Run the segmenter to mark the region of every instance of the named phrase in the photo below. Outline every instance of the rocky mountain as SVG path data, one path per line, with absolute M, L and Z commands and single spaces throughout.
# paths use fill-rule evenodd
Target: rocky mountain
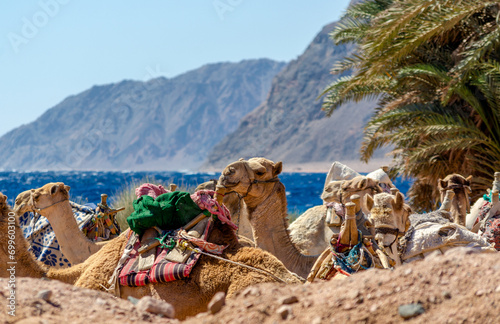
M 363 127 L 374 111 L 377 101 L 367 101 L 345 104 L 327 118 L 321 109 L 322 99 L 317 98 L 325 87 L 339 77 L 331 75 L 329 71 L 335 62 L 350 54 L 354 49 L 354 45 L 334 45 L 328 34 L 335 28 L 336 22 L 324 27 L 307 48 L 303 54 L 289 64 L 274 78 L 269 95 L 261 105 L 242 119 L 237 129 L 226 137 L 212 149 L 203 167 L 207 169 L 219 169 L 239 158 L 262 156 L 275 160 L 280 160 L 288 164 L 303 164 L 312 162 L 355 161 L 360 159 L 359 150 L 363 135 Z M 376 157 L 382 156 L 383 152 L 379 152 Z
M 158 78 L 145 82 L 127 80 L 114 84 L 95 86 L 84 92 L 70 97 L 47 111 L 35 121 L 11 131 L 0 138 L 0 150 L 4 153 L 0 163 L 0 169 L 9 170 L 165 170 L 195 169 L 202 163 L 211 148 L 228 134 L 235 130 L 241 118 L 258 106 L 268 95 L 272 78 L 284 67 L 285 63 L 264 59 L 230 63 L 211 64 L 170 79 Z

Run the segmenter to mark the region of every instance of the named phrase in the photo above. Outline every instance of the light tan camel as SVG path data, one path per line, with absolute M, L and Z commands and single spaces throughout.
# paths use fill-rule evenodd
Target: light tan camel
M 253 158 L 247 161 L 242 159 L 227 166 L 222 173 L 218 183 L 218 191 L 224 194 L 235 192 L 243 197 L 249 212 L 249 217 L 253 230 L 254 239 L 258 247 L 270 252 L 278 258 L 291 271 L 305 278 L 314 264 L 317 256 L 308 256 L 301 254 L 291 240 L 288 232 L 287 207 L 286 193 L 284 185 L 279 181 L 278 177 L 282 169 L 282 162 L 275 163 L 265 158 Z
M 341 219 L 335 213 L 334 209 L 325 205 L 319 205 L 311 208 L 301 215 L 291 224 L 289 228 L 291 240 L 300 251 L 307 255 L 316 255 L 322 253 L 329 243 L 332 234 L 337 234 L 340 230 Z M 359 195 L 363 202 L 363 197 L 367 194 L 374 195 L 383 191 L 378 181 L 364 176 L 357 176 L 349 180 L 329 181 L 322 195 L 322 199 L 327 203 L 347 203 L 352 195 Z M 361 208 L 366 216 L 369 212 L 362 203 Z M 335 218 L 340 220 L 336 223 L 331 220 Z
M 132 296 L 138 298 L 149 296 L 166 301 L 174 306 L 177 318 L 182 319 L 206 311 L 208 302 L 219 291 L 224 291 L 230 299 L 237 292 L 251 285 L 263 282 L 276 282 L 273 277 L 226 262 L 202 255 L 187 280 L 180 280 L 162 284 L 151 284 L 141 287 L 128 287 L 120 286 L 120 297 L 125 298 Z M 33 255 L 27 251 L 27 244 L 18 225 L 17 218 L 13 218 L 14 222 L 16 246 L 16 276 L 48 277 L 75 284 L 75 286 L 99 290 L 105 290 L 123 252 L 127 241 L 127 232 L 112 240 L 96 253 L 92 255 L 83 263 L 64 269 L 51 269 L 35 260 Z M 215 220 L 214 228 L 208 239 L 209 242 L 221 245 L 228 245 L 221 256 L 232 261 L 263 269 L 289 283 L 300 283 L 299 279 L 288 271 L 278 259 L 269 253 L 256 248 L 241 247 L 233 231 L 230 227 Z M 8 237 L 3 233 L 8 233 L 8 215 L 9 209 L 5 202 L 5 196 L 0 195 L 0 205 L 2 213 L 0 221 L 1 238 L 0 263 L 7 264 L 9 256 L 7 251 Z M 4 270 L 2 266 L 1 275 L 6 277 L 11 274 Z
M 403 201 L 401 193 L 397 193 L 396 197 L 385 193 L 378 194 L 373 197 L 366 195 L 366 206 L 371 209 L 370 220 L 375 228 L 375 239 L 380 247 L 385 249 L 390 258 L 399 266 L 404 262 L 409 262 L 416 259 L 422 258 L 429 253 L 436 250 L 443 252 L 453 247 L 460 246 L 468 246 L 481 249 L 481 251 L 493 251 L 487 241 L 454 222 L 450 210 L 455 203 L 454 198 L 455 194 L 454 190 L 447 190 L 441 209 L 425 214 L 410 214 L 411 210 Z
M 470 184 L 472 179 L 472 175 L 466 178 L 458 174 L 450 174 L 443 179 L 439 179 L 438 184 L 438 188 L 440 193 L 441 201 L 443 201 L 445 194 L 447 190 L 453 190 L 455 194 L 454 200 L 450 210 L 453 216 L 454 222 L 464 227 L 466 223 L 466 216 L 470 209 L 469 194 L 471 191 Z
M 28 244 L 20 229 L 16 215 L 10 208 L 7 203 L 7 197 L 0 192 L 0 262 L 3 264 L 0 268 L 0 277 L 29 277 L 40 278 L 45 277 L 73 284 L 85 269 L 80 265 L 75 266 L 70 269 L 58 269 L 50 268 L 46 265 L 36 260 L 33 254 L 28 251 Z
M 52 227 L 60 245 L 61 251 L 71 264 L 78 264 L 84 262 L 88 257 L 101 249 L 103 245 L 110 241 L 106 241 L 97 243 L 93 242 L 86 237 L 79 228 L 74 216 L 69 200 L 69 193 L 70 187 L 61 182 L 56 183 L 49 183 L 37 189 L 33 189 L 22 192 L 16 197 L 14 210 L 18 216 L 28 212 L 37 212 L 48 219 Z

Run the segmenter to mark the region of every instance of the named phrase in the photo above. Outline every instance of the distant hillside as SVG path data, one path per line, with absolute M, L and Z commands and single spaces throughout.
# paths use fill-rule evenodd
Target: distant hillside
M 242 157 L 246 158 L 260 156 L 283 161 L 285 165 L 323 162 L 328 164 L 336 160 L 345 161 L 359 160 L 359 150 L 363 135 L 363 127 L 374 112 L 376 101 L 365 101 L 358 103 L 348 103 L 339 108 L 330 118 L 326 118 L 321 108 L 322 99 L 317 99 L 324 88 L 338 77 L 330 75 L 329 71 L 335 62 L 342 59 L 354 50 L 353 45 L 334 45 L 328 34 L 334 29 L 336 22 L 324 27 L 307 48 L 303 54 L 289 64 L 274 78 L 269 96 L 260 106 L 243 118 L 237 129 L 213 148 L 202 168 L 207 169 L 221 169 L 230 162 Z M 380 151 L 376 157 L 380 157 L 384 153 Z
M 210 64 L 171 79 L 159 78 L 145 82 L 129 81 L 94 87 L 82 93 L 70 97 L 47 111 L 35 121 L 11 131 L 0 138 L 0 150 L 3 154 L 0 163 L 0 169 L 11 170 L 163 170 L 196 169 L 203 161 L 211 148 L 228 134 L 235 130 L 241 118 L 258 106 L 267 96 L 273 78 L 286 64 L 266 59 L 260 59 L 231 63 Z

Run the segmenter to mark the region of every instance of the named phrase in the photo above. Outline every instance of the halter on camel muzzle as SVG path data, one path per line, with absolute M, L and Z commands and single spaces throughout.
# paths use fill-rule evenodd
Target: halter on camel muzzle
M 276 182 L 280 181 L 278 176 L 272 178 L 268 180 L 261 180 L 255 179 L 255 172 L 251 169 L 246 161 L 241 161 L 239 162 L 243 162 L 249 176 L 250 183 L 244 196 L 241 195 L 237 192 L 233 190 L 234 191 L 226 192 L 229 193 L 235 192 L 240 198 L 245 198 L 249 193 L 251 189 L 252 185 L 260 183 L 267 183 Z

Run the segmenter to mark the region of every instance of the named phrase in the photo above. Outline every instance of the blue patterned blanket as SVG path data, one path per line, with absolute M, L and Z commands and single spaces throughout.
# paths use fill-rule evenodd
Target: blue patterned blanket
M 30 212 L 23 215 L 18 219 L 24 236 L 27 240 L 30 246 L 29 250 L 33 253 L 38 260 L 50 266 L 65 267 L 71 266 L 70 262 L 65 258 L 61 251 L 53 230 L 49 222 L 46 217 Z M 70 201 L 74 216 L 81 230 L 92 222 L 97 216 L 96 208 L 92 208 L 84 205 L 80 205 Z

